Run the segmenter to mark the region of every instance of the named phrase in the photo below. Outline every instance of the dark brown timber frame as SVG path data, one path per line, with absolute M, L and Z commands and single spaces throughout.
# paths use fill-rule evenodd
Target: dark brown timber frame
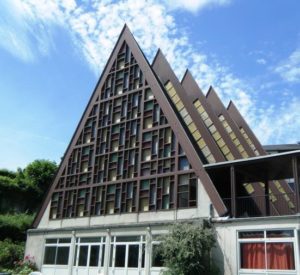
M 113 62 L 117 56 L 120 49 L 125 41 L 126 42 L 135 58 L 140 68 L 148 82 L 156 99 L 164 113 L 172 129 L 180 144 L 185 152 L 188 159 L 193 168 L 195 173 L 199 178 L 210 198 L 216 210 L 220 216 L 226 214 L 227 209 L 208 175 L 204 169 L 200 158 L 192 144 L 188 136 L 176 115 L 174 115 L 174 111 L 169 102 L 163 87 L 159 82 L 158 78 L 152 70 L 149 64 L 127 26 L 125 25 L 112 52 L 100 78 L 91 97 L 65 153 L 54 180 L 38 213 L 32 226 L 37 227 L 51 199 L 51 196 L 65 167 L 78 138 L 84 126 L 84 124 L 88 116 L 91 111 L 103 84 L 108 74 Z
M 194 101 L 198 99 L 201 103 L 208 114 L 214 125 L 219 132 L 228 147 L 229 147 L 230 151 L 236 159 L 242 158 L 241 154 L 239 152 L 223 126 L 214 112 L 212 107 L 211 106 L 207 101 L 202 91 L 193 77 L 189 70 L 187 70 L 181 82 L 182 85 L 185 90 L 188 94 L 191 102 L 194 103 Z M 195 108 L 194 104 L 192 108 Z
M 254 152 L 245 139 L 241 133 L 239 128 L 235 121 L 231 116 L 232 112 L 232 107 L 231 110 L 231 115 L 228 111 L 223 104 L 215 91 L 211 86 L 206 96 L 207 100 L 210 104 L 214 110 L 215 114 L 219 117 L 221 115 L 223 115 L 243 146 L 249 156 L 250 157 L 254 157 L 256 156 Z M 280 181 L 280 182 L 286 193 L 290 193 L 293 192 L 285 181 Z M 276 195 L 280 195 L 281 194 L 274 184 L 270 184 L 269 187 L 272 192 Z M 280 209 L 275 205 L 277 204 L 275 201 L 274 206 L 280 214 Z M 251 139 L 254 135 L 253 132 L 251 131 L 252 132 Z M 259 143 L 256 137 L 255 136 L 255 140 Z M 250 129 L 248 125 L 248 129 L 244 129 L 246 130 Z M 235 112 L 235 117 L 237 117 L 236 113 Z M 239 116 L 241 117 L 240 113 Z M 261 145 L 260 146 L 262 149 Z
M 199 119 L 199 116 L 192 103 L 187 96 L 187 93 L 177 78 L 170 65 L 160 49 L 157 53 L 155 58 L 152 64 L 152 68 L 159 78 L 162 84 L 165 85 L 169 81 L 171 82 L 175 89 L 180 99 L 182 100 L 183 104 L 187 110 L 200 133 L 215 159 L 217 163 L 226 160 L 213 140 L 210 134 L 205 125 L 201 119 Z
M 265 155 L 267 154 L 260 143 L 255 135 L 251 129 L 248 124 L 242 116 L 238 110 L 235 105 L 231 100 L 227 108 L 227 110 L 229 114 L 232 119 L 237 125 L 240 129 L 242 127 L 246 132 L 252 141 L 258 151 L 260 155 Z

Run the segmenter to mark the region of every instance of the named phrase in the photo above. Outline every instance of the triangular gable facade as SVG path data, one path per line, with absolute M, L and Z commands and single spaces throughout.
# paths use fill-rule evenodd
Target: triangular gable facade
M 227 210 L 213 184 L 202 165 L 201 156 L 196 151 L 189 134 L 175 114 L 165 90 L 150 66 L 126 25 L 125 26 L 110 57 L 67 149 L 52 185 L 34 222 L 36 228 L 50 202 L 50 219 L 104 215 L 116 213 L 125 213 L 196 206 L 197 197 L 195 189 L 199 178 L 219 215 L 224 215 Z

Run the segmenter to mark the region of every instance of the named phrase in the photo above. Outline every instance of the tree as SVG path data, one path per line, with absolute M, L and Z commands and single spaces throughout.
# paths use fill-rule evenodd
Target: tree
M 168 269 L 166 273 L 174 275 L 195 275 L 204 274 L 208 275 L 211 274 L 215 275 L 219 273 L 216 268 L 211 266 L 211 249 L 214 247 L 215 243 L 214 231 L 210 227 L 197 224 L 176 224 L 170 229 L 170 233 L 161 237 L 161 243 L 158 250 L 162 257 L 164 264 Z
M 25 181 L 27 182 L 27 185 L 33 188 L 37 191 L 39 199 L 40 198 L 42 198 L 52 181 L 57 170 L 57 164 L 54 162 L 47 160 L 35 160 L 26 167 L 23 172 Z

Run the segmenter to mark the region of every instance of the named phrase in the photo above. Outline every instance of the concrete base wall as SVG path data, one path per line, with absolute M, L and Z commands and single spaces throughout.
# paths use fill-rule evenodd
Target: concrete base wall
M 291 273 L 286 273 L 281 271 L 273 273 L 258 273 L 254 270 L 250 272 L 246 274 L 275 274 L 281 275 L 286 274 L 300 274 L 299 259 L 299 240 L 300 216 L 292 216 L 288 217 L 274 217 L 254 218 L 236 219 L 232 219 L 225 221 L 215 220 L 213 223 L 216 230 L 217 246 L 213 252 L 214 261 L 220 269 L 222 274 L 226 275 L 239 274 L 245 274 L 247 273 L 239 273 L 239 268 L 238 263 L 240 255 L 239 256 L 238 237 L 238 232 L 242 230 L 251 231 L 274 229 L 284 229 L 295 230 L 296 234 L 295 238 L 296 242 L 296 252 L 295 257 L 296 263 L 296 271 Z

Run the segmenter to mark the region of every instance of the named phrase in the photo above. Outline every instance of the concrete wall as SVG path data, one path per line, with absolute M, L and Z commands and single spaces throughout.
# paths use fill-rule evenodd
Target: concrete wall
M 238 274 L 238 259 L 239 255 L 238 250 L 237 234 L 239 230 L 250 230 L 283 229 L 287 229 L 300 230 L 300 216 L 286 216 L 284 217 L 270 217 L 256 218 L 234 219 L 230 219 L 226 221 L 221 221 L 216 219 L 213 221 L 216 230 L 217 242 L 217 246 L 213 253 L 214 261 L 219 267 L 222 272 L 221 274 L 227 275 Z M 297 254 L 295 255 L 296 261 L 296 266 L 297 270 L 295 274 L 300 274 L 299 259 L 299 251 L 298 238 L 296 234 L 297 246 L 296 250 Z M 281 275 L 286 273 L 275 273 Z M 250 272 L 249 274 L 255 274 Z

